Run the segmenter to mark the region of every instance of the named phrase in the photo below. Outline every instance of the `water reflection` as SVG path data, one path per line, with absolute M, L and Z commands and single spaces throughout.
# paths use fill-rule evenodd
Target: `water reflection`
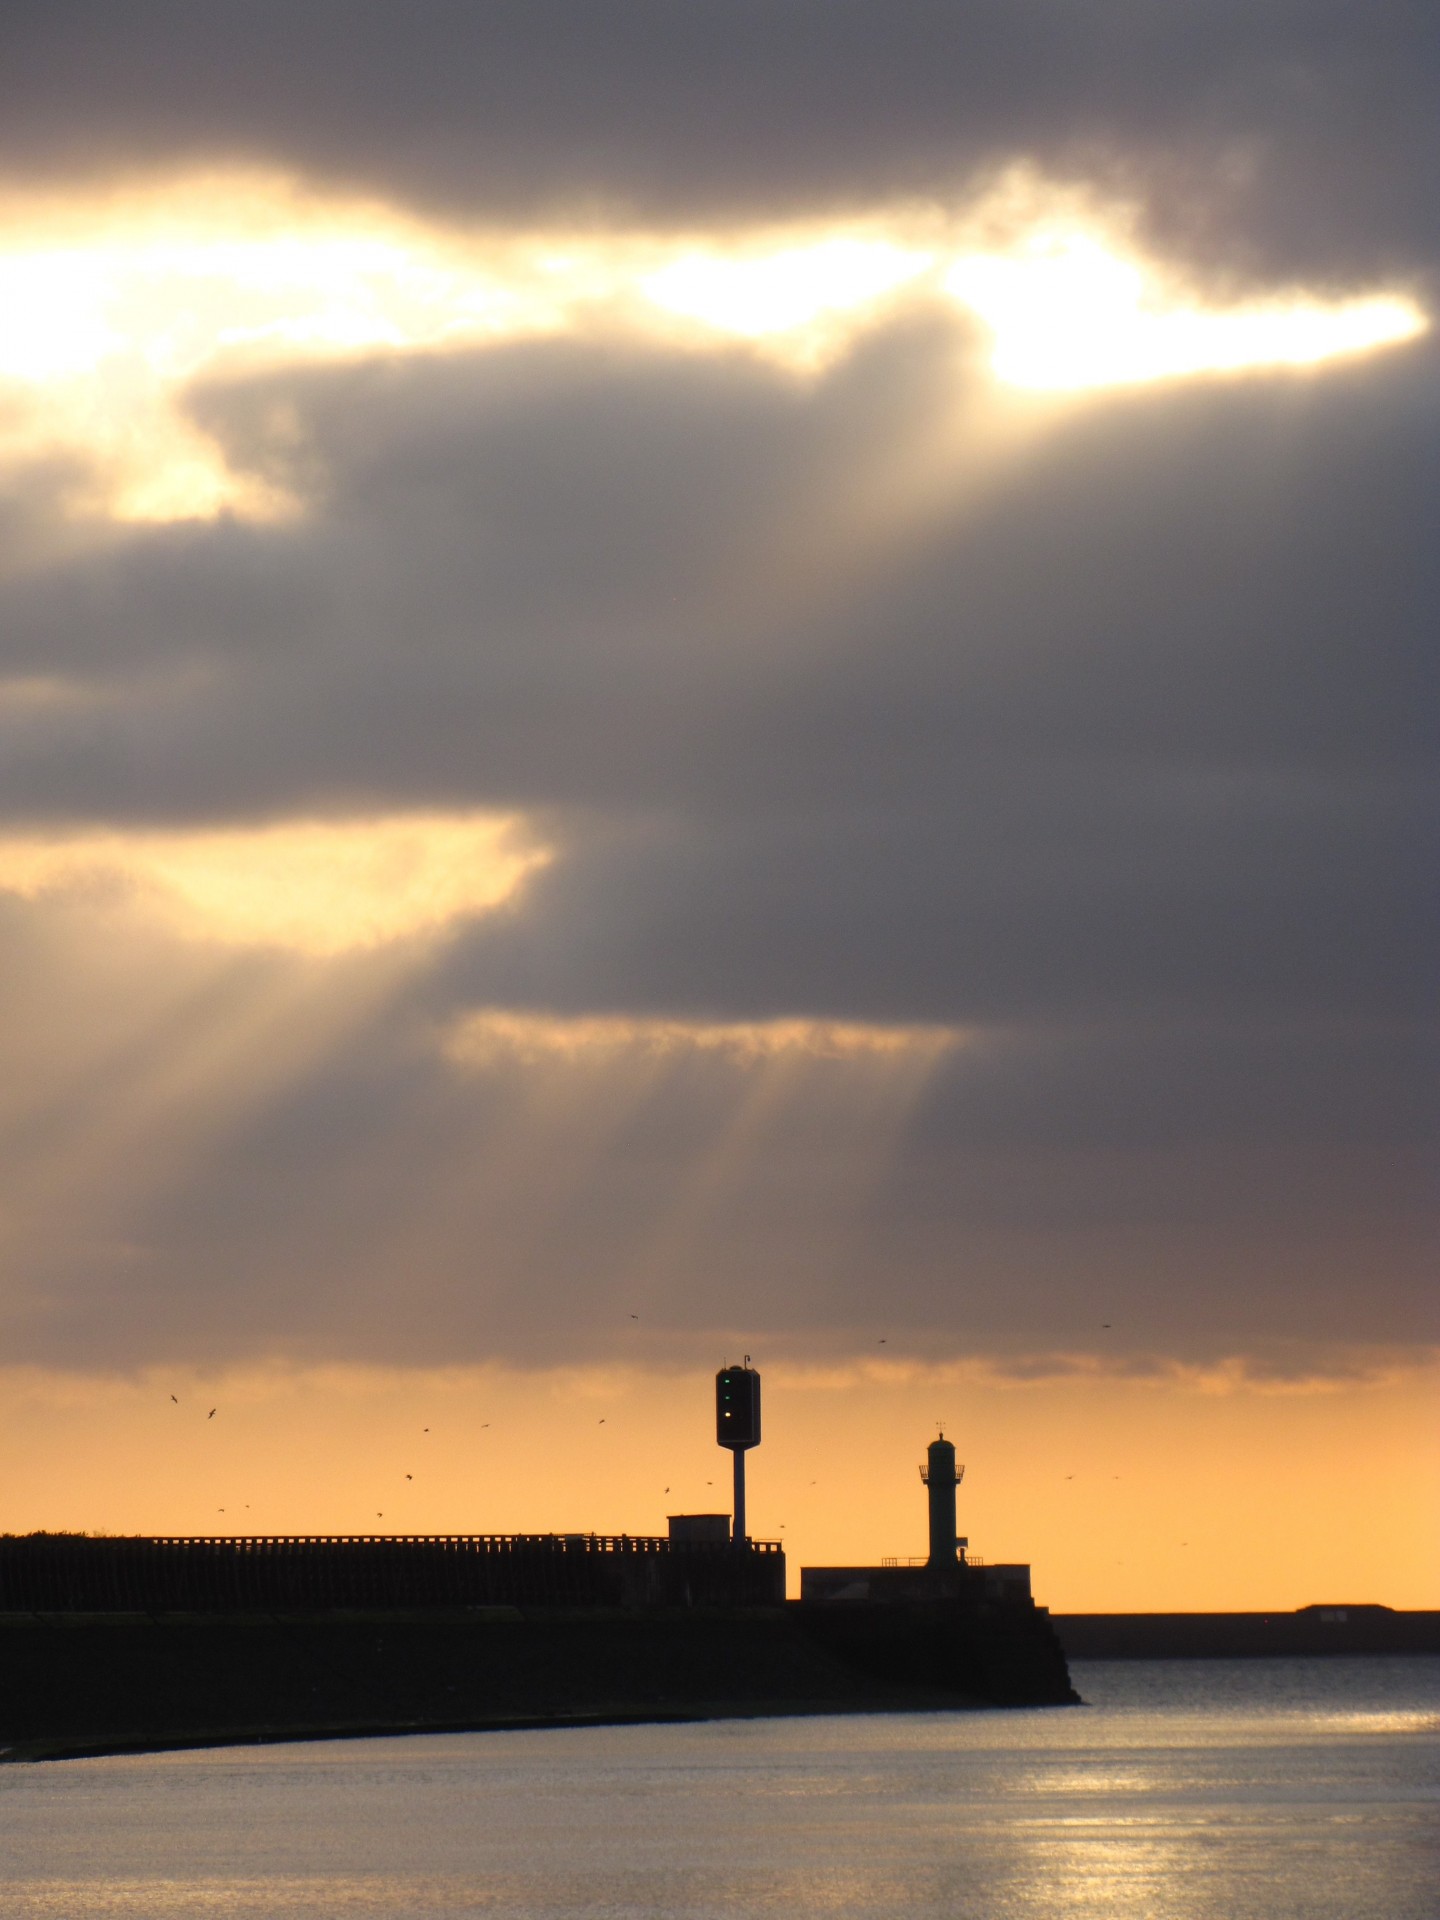
M 1098 1705 L 1078 1711 L 823 1719 L 413 1739 L 116 1759 L 0 1771 L 0 1818 L 11 1842 L 5 1920 L 174 1920 L 197 1915 L 272 1920 L 450 1920 L 450 1916 L 700 1920 L 817 1914 L 855 1920 L 1263 1920 L 1432 1920 L 1440 1867 L 1440 1661 L 1325 1662 L 1307 1706 L 1289 1663 L 1207 1663 L 1207 1673 L 1086 1670 L 1079 1685 Z

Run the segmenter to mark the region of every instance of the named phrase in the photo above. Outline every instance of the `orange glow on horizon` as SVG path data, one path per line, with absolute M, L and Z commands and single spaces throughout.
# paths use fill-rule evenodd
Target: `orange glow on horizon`
M 766 1440 L 749 1464 L 753 1530 L 785 1543 L 793 1591 L 801 1564 L 863 1564 L 925 1551 L 925 1507 L 916 1467 L 940 1417 L 967 1467 L 959 1523 L 978 1556 L 1033 1564 L 1036 1598 L 1056 1611 L 1240 1610 L 1350 1601 L 1422 1608 L 1440 1603 L 1440 1456 L 1432 1421 L 1438 1375 L 1422 1366 L 1366 1382 L 1311 1382 L 1306 1392 L 1099 1376 L 1013 1383 L 929 1374 L 846 1385 L 763 1365 Z M 622 1365 L 526 1372 L 492 1366 L 427 1372 L 356 1368 L 239 1370 L 203 1376 L 179 1368 L 124 1382 L 11 1371 L 0 1421 L 11 1469 L 0 1526 L 125 1532 L 574 1531 L 664 1533 L 667 1512 L 728 1510 L 730 1461 L 712 1443 L 710 1373 Z

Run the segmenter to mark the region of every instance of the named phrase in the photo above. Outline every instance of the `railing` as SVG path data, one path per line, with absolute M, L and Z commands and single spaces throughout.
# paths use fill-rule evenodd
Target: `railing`
M 927 1556 L 912 1555 L 902 1559 L 897 1556 L 882 1556 L 879 1564 L 881 1568 L 896 1569 L 902 1566 L 909 1568 L 929 1566 L 930 1562 Z M 983 1566 L 985 1562 L 982 1556 L 972 1554 L 967 1549 L 962 1551 L 959 1564 L 974 1566 Z
M 164 1547 L 220 1547 L 247 1550 L 266 1548 L 322 1548 L 395 1545 L 454 1548 L 485 1552 L 502 1552 L 525 1547 L 583 1553 L 671 1553 L 731 1551 L 734 1543 L 673 1539 L 668 1536 L 644 1536 L 584 1534 L 450 1535 L 385 1533 L 360 1535 L 232 1535 L 186 1536 L 66 1535 L 12 1536 L 15 1541 L 108 1546 L 124 1544 Z M 748 1538 L 746 1550 L 760 1555 L 783 1553 L 783 1542 Z M 8 1542 L 0 1537 L 0 1554 Z
M 664 1536 L 597 1535 L 366 1535 L 358 1536 L 35 1536 L 0 1538 L 0 1610 L 48 1611 L 255 1610 L 416 1607 L 752 1604 L 783 1598 L 784 1558 L 780 1542 L 754 1541 L 741 1553 L 730 1543 L 675 1542 Z

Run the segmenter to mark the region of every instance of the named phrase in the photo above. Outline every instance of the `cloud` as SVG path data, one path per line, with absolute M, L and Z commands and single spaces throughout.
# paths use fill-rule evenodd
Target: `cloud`
M 1329 364 L 1418 338 L 1430 322 L 1405 284 L 1206 290 L 1197 268 L 1147 250 L 1136 206 L 1019 163 L 943 205 L 889 206 L 700 234 L 681 228 L 444 226 L 383 203 L 321 192 L 281 173 L 212 169 L 80 197 L 53 189 L 0 203 L 0 469 L 78 461 L 65 502 L 68 519 L 166 522 L 238 517 L 275 522 L 304 510 L 302 426 L 284 399 L 273 399 L 265 421 L 269 463 L 231 462 L 185 404 L 196 385 L 258 372 L 350 361 L 375 353 L 443 353 L 552 337 L 712 354 L 735 340 L 799 377 L 823 370 L 876 328 L 929 307 L 978 324 L 989 340 L 984 365 L 1001 386 L 1065 391 Z
M 1433 1345 L 1434 1039 L 1368 1026 L 1115 1023 L 1107 1033 L 1048 1020 L 965 1037 L 864 1030 L 857 1046 L 820 1020 L 751 1024 L 490 1013 L 439 1025 L 421 950 L 326 959 L 175 943 L 141 922 L 112 924 L 98 951 L 83 902 L 44 899 L 9 909 L 12 982 L 4 1028 L 6 1343 L 12 1357 L 58 1366 L 231 1365 L 272 1358 L 429 1366 L 497 1360 L 524 1366 L 602 1362 L 641 1341 L 646 1365 L 694 1365 L 740 1335 L 795 1363 L 866 1352 L 881 1327 L 896 1361 L 1034 1368 L 1036 1355 L 1068 1354 L 1067 1368 L 1270 1367 L 1326 1372 L 1344 1348 Z
M 94 557 L 29 573 L 4 588 L 6 665 L 15 676 L 67 673 L 121 710 L 27 729 L 8 754 L 7 806 L 214 811 L 312 806 L 324 787 L 431 804 L 701 804 L 732 786 L 780 799 L 954 796 L 987 760 L 1172 764 L 1181 780 L 1266 765 L 1278 776 L 1346 763 L 1358 773 L 1420 763 L 1427 741 L 1424 654 L 1435 567 L 1421 503 L 1437 387 L 1429 350 L 1298 388 L 1286 382 L 1171 393 L 1017 419 L 976 390 L 953 324 L 906 323 L 803 390 L 754 362 L 563 345 L 273 377 L 214 392 L 197 405 L 240 465 L 306 489 L 310 517 L 286 528 L 177 528 L 112 540 Z
M 626 1053 L 663 1058 L 689 1052 L 720 1054 L 741 1063 L 787 1058 L 838 1061 L 865 1057 L 935 1059 L 964 1040 L 960 1033 L 941 1027 L 890 1027 L 795 1019 L 752 1022 L 705 1022 L 670 1019 L 638 1019 L 606 1014 L 563 1018 L 487 1009 L 464 1017 L 448 1037 L 446 1050 L 452 1059 L 481 1064 L 508 1057 L 531 1063 L 550 1059 L 605 1064 Z
M 288 822 L 256 828 L 162 833 L 103 832 L 0 836 L 0 890 L 31 899 L 50 893 L 135 903 L 190 937 L 238 945 L 276 946 L 324 956 L 440 930 L 458 917 L 474 918 L 511 900 L 529 873 L 550 857 L 543 848 L 524 845 L 523 823 L 506 817 L 410 815 L 400 817 Z
M 1417 12 L 1399 1 L 1367 7 L 1203 0 L 1155 11 L 1123 0 L 995 0 L 960 11 L 925 0 L 898 0 L 883 11 L 843 0 L 692 0 L 519 0 L 478 10 L 454 0 L 409 7 L 402 37 L 387 6 L 318 0 L 300 12 L 265 1 L 191 8 L 172 0 L 134 0 L 123 11 L 75 2 L 61 9 L 26 3 L 9 9 L 0 166 L 18 175 L 111 174 L 172 163 L 246 160 L 447 210 L 533 217 L 604 210 L 701 223 L 896 198 L 937 197 L 1019 158 L 1124 182 L 1148 199 L 1154 217 L 1227 266 L 1395 265 L 1433 257 L 1434 49 Z
M 138 529 L 14 578 L 5 590 L 14 704 L 1 779 L 12 845 L 106 845 L 116 860 L 240 845 L 261 862 L 305 819 L 393 823 L 521 813 L 553 856 L 500 916 L 442 913 L 391 958 L 189 956 L 128 909 L 95 954 L 92 902 L 41 894 L 11 924 L 67 957 L 35 975 L 15 1104 L 11 1347 L 50 1361 L 172 1354 L 574 1360 L 609 1351 L 623 1298 L 641 1294 L 661 1351 L 691 1354 L 737 1328 L 792 1350 L 863 1343 L 878 1311 L 916 1352 L 1092 1351 L 1111 1318 L 1131 1351 L 1201 1364 L 1282 1342 L 1431 1341 L 1435 797 L 1425 676 L 1435 560 L 1419 489 L 1437 391 L 1430 348 L 1316 380 L 1151 393 L 997 422 L 952 319 L 900 323 L 805 384 L 755 360 L 567 342 L 251 378 L 195 402 L 236 459 L 302 488 L 307 513 L 282 525 Z M 759 1046 L 753 1036 L 965 1032 L 962 1048 Z M 118 1004 L 137 954 L 149 954 L 133 1027 Z
M 348 338 L 204 354 L 167 377 L 137 471 L 180 447 L 236 491 L 168 494 L 147 521 L 117 481 L 116 437 L 12 443 L 0 508 L 0 910 L 13 989 L 0 1023 L 8 1351 L 47 1365 L 605 1363 L 640 1310 L 653 1365 L 688 1365 L 735 1333 L 846 1366 L 885 1334 L 907 1365 L 1325 1371 L 1359 1352 L 1432 1344 L 1437 1097 L 1434 460 L 1440 361 L 1432 338 L 1338 363 L 1073 392 L 1005 389 L 981 315 L 944 293 L 952 222 L 1027 165 L 1096 204 L 1134 204 L 1130 241 L 1173 265 L 1129 303 L 1141 321 L 1420 290 L 1434 214 L 1406 172 L 1432 136 L 1415 106 L 1426 79 L 1389 12 L 1212 7 L 1137 19 L 1129 8 L 887 9 L 791 5 L 750 7 L 527 11 L 417 8 L 399 59 L 393 20 L 353 7 L 327 66 L 325 5 L 265 28 L 264 14 L 135 8 L 121 39 L 105 10 L 61 43 L 48 10 L 18 9 L 11 86 L 47 103 L 0 117 L 0 166 L 56 194 L 88 169 L 268 168 L 325 207 L 360 203 L 409 237 L 500 232 L 511 251 L 559 219 L 653 298 L 645 325 L 616 296 L 478 336 L 418 325 L 385 341 L 392 287 Z M 750 320 L 796 286 L 835 271 L 824 352 L 770 351 Z M 895 242 L 851 307 L 841 228 Z M 173 24 L 164 99 L 149 62 Z

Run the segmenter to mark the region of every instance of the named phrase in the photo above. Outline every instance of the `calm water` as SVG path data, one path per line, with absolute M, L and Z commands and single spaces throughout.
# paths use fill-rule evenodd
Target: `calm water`
M 1440 1913 L 1440 1658 L 1384 1660 L 1075 1664 L 1087 1709 L 962 1715 L 888 1716 L 416 1738 L 97 1760 L 0 1770 L 4 1920 L 250 1915 L 262 1920 L 438 1916 L 571 1917 L 799 1915 L 974 1920 L 1435 1920 Z

